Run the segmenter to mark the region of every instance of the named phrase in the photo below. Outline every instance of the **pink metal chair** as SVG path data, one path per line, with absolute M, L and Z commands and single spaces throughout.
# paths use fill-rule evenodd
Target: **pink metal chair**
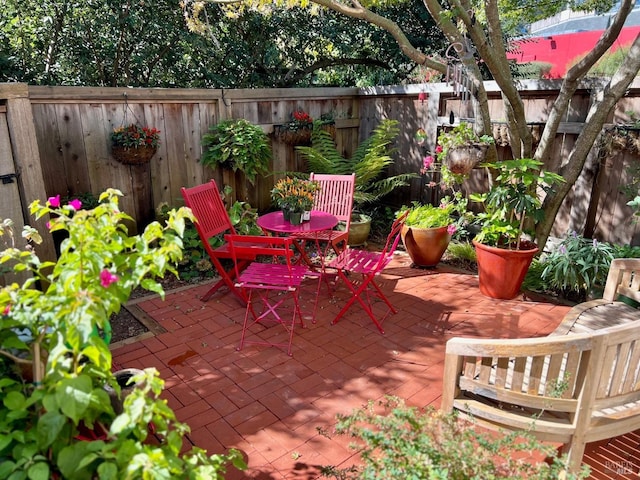
M 391 261 L 400 238 L 400 231 L 408 214 L 408 210 L 395 220 L 382 251 L 374 252 L 347 247 L 336 259 L 329 263 L 328 268 L 335 268 L 339 276 L 352 293 L 351 297 L 332 322 L 335 325 L 339 320 L 353 304 L 357 300 L 372 320 L 381 333 L 385 334 L 381 324 L 390 313 L 397 313 L 397 311 L 383 293 L 374 280 Z M 375 315 L 372 308 L 372 296 L 378 298 L 384 302 L 388 308 L 384 316 L 378 320 Z M 353 274 L 360 274 L 361 281 L 358 286 Z
M 318 232 L 297 233 L 293 236 L 298 240 L 304 242 L 308 240 L 316 242 L 328 242 L 338 255 L 347 245 L 349 227 L 351 218 L 355 185 L 355 173 L 348 175 L 340 175 L 318 174 L 310 173 L 310 180 L 318 182 L 320 186 L 319 191 L 315 193 L 313 209 L 329 213 L 337 217 L 339 222 L 345 223 L 345 230 L 329 230 Z
M 251 344 L 286 347 L 288 356 L 292 356 L 292 343 L 295 324 L 299 322 L 303 328 L 304 323 L 300 308 L 299 292 L 303 280 L 308 277 L 320 277 L 318 273 L 312 272 L 306 265 L 293 263 L 294 253 L 294 240 L 290 237 L 225 235 L 229 250 L 237 266 L 241 263 L 238 258 L 270 256 L 271 261 L 253 261 L 243 271 L 237 270 L 235 287 L 247 292 L 247 304 L 238 351 L 246 344 Z M 285 343 L 267 339 L 274 333 L 262 331 L 266 321 L 282 325 L 289 335 Z M 278 310 L 279 307 L 289 307 L 292 311 L 290 318 L 284 318 Z M 252 337 L 260 340 L 246 340 L 247 334 L 256 324 L 260 324 L 261 331 L 251 330 Z M 255 302 L 257 295 L 262 304 L 261 313 L 256 313 Z M 320 282 L 315 293 L 313 316 L 314 321 Z M 289 296 L 293 301 L 293 306 L 286 304 Z
M 234 280 L 237 271 L 243 270 L 256 257 L 249 252 L 245 255 L 237 254 L 234 260 L 238 263 L 225 268 L 222 263 L 223 259 L 231 262 L 232 256 L 226 243 L 214 248 L 211 243 L 214 237 L 221 237 L 227 233 L 236 234 L 214 179 L 210 182 L 190 188 L 180 188 L 186 206 L 190 208 L 196 219 L 195 225 L 204 247 L 219 274 L 220 278 L 200 300 L 207 301 L 213 294 L 224 285 L 241 300 L 242 304 L 246 306 L 247 300 L 242 290 L 236 288 Z

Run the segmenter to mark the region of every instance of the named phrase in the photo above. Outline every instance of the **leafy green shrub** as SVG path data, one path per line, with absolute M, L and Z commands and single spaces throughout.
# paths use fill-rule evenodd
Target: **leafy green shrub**
M 372 480 L 383 479 L 399 479 L 426 480 L 509 479 L 548 480 L 560 478 L 573 479 L 587 477 L 588 469 L 577 475 L 564 472 L 564 465 L 552 446 L 538 443 L 529 432 L 515 432 L 499 434 L 477 430 L 472 422 L 460 420 L 456 414 L 446 414 L 429 407 L 420 409 L 406 406 L 402 400 L 396 397 L 388 397 L 377 404 L 372 402 L 348 415 L 339 415 L 335 431 L 339 435 L 347 435 L 356 440 L 352 446 L 359 451 L 363 464 L 342 468 L 328 466 L 323 468 L 323 476 L 344 479 Z M 533 454 L 547 459 L 546 462 L 536 460 Z
M 604 285 L 613 256 L 613 249 L 611 245 L 605 242 L 599 242 L 595 239 L 587 239 L 573 232 L 561 242 L 555 250 L 544 259 L 544 268 L 541 275 L 542 278 L 552 290 L 566 293 L 570 291 L 585 295 L 596 285 Z
M 171 210 L 165 225 L 153 221 L 138 235 L 130 236 L 123 222 L 131 220 L 118 206 L 119 191 L 111 189 L 101 194 L 99 206 L 85 210 L 77 198 L 63 205 L 59 196 L 49 198 L 44 206 L 37 200 L 30 205 L 30 212 L 38 219 L 46 220 L 49 231 L 66 231 L 56 263 L 40 261 L 33 248 L 7 248 L 0 252 L 0 263 L 15 262 L 14 271 L 28 271 L 33 275 L 20 285 L 15 282 L 0 289 L 0 356 L 12 363 L 13 369 L 4 364 L 0 368 L 11 372 L 0 379 L 0 478 L 44 480 L 51 478 L 87 479 L 198 478 L 221 478 L 228 460 L 243 467 L 240 452 L 233 450 L 224 455 L 210 455 L 196 447 L 183 453 L 183 437 L 189 430 L 188 426 L 177 421 L 175 414 L 161 397 L 163 382 L 154 368 L 144 370 L 143 385 L 125 398 L 122 414 L 115 413 L 105 386 L 121 392 L 112 371 L 112 358 L 107 344 L 97 332 L 105 329 L 112 314 L 117 313 L 136 287 L 165 295 L 158 279 L 169 273 L 176 274 L 175 265 L 182 257 L 182 235 L 186 220 L 194 220 L 188 209 Z M 34 228 L 26 226 L 22 233 L 27 240 L 37 243 L 42 239 Z M 154 425 L 156 438 L 150 437 L 150 424 Z
M 204 165 L 214 168 L 219 165 L 234 170 L 239 170 L 243 172 L 251 184 L 255 183 L 256 176 L 268 173 L 272 154 L 268 137 L 261 127 L 255 125 L 244 119 L 235 119 L 233 120 L 224 120 L 210 127 L 209 132 L 203 136 L 202 144 L 205 149 L 200 161 Z

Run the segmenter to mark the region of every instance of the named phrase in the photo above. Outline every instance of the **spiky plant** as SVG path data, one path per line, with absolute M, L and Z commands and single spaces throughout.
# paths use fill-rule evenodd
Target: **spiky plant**
M 413 174 L 404 174 L 388 177 L 384 175 L 387 168 L 395 162 L 391 156 L 394 150 L 392 145 L 399 132 L 398 121 L 385 119 L 375 128 L 370 137 L 363 141 L 350 158 L 343 158 L 336 148 L 333 138 L 328 132 L 318 127 L 313 128 L 311 146 L 299 146 L 295 148 L 304 156 L 309 171 L 316 173 L 329 174 L 356 174 L 356 187 L 354 197 L 354 208 L 356 209 L 365 204 L 377 201 L 398 187 L 408 185 L 408 181 L 417 176 Z

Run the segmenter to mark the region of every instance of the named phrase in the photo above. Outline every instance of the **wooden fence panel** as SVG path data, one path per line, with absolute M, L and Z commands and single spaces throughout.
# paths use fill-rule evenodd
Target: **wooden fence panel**
M 449 85 L 425 84 L 364 89 L 273 89 L 255 90 L 124 89 L 65 87 L 29 87 L 47 193 L 84 193 L 77 190 L 87 188 L 95 194 L 109 186 L 118 187 L 125 195 L 122 205 L 123 210 L 147 216 L 162 201 L 174 206 L 181 203 L 180 187 L 198 184 L 213 178 L 222 186 L 227 183 L 234 188 L 234 195 L 227 200 L 246 200 L 263 212 L 270 207 L 269 192 L 280 171 L 307 170 L 304 160 L 292 147 L 272 138 L 274 175 L 265 176 L 247 188 L 242 176 L 216 169 L 205 168 L 198 162 L 202 152 L 201 139 L 210 126 L 225 118 L 246 118 L 271 133 L 274 126 L 288 121 L 293 110 L 303 109 L 315 118 L 332 111 L 336 119 L 336 145 L 343 155 L 350 156 L 363 139 L 367 138 L 382 118 L 398 118 L 401 131 L 396 144 L 395 164 L 388 174 L 418 172 L 427 149 L 418 147 L 414 140 L 415 131 L 421 127 L 430 133 L 428 143 L 433 149 L 438 128 L 447 125 L 450 111 L 457 118 L 472 118 L 471 102 L 455 97 Z M 109 136 L 112 129 L 123 124 L 128 109 L 127 121 L 131 124 L 132 118 L 161 130 L 162 143 L 146 171 L 141 167 L 118 164 L 109 154 Z M 558 165 L 567 155 L 580 129 L 592 99 L 588 87 L 576 92 L 564 129 L 555 141 L 552 165 Z M 529 122 L 545 122 L 551 107 L 557 86 L 554 82 L 525 82 L 520 85 Z M 579 204 L 591 204 L 591 188 L 587 178 L 568 198 L 559 214 L 553 234 L 564 235 L 569 226 L 575 226 Z M 626 118 L 624 111 L 639 110 L 640 83 L 632 86 L 612 117 L 614 122 Z M 395 206 L 422 198 L 421 180 L 415 180 L 410 187 L 395 193 L 387 201 Z M 504 107 L 498 90 L 488 82 L 490 111 L 493 119 L 504 119 Z M 625 225 L 619 238 L 635 238 L 635 228 Z M 622 222 L 624 215 L 616 211 L 608 217 Z M 420 91 L 426 92 L 428 99 L 424 104 L 417 99 Z M 601 219 L 596 230 L 607 240 Z M 605 202 L 613 194 L 605 194 L 600 201 Z M 478 180 L 482 181 L 484 172 L 478 172 Z

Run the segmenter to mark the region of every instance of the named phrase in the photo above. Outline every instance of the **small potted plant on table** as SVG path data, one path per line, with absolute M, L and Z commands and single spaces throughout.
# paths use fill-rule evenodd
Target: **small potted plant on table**
M 298 178 L 287 177 L 279 180 L 271 191 L 271 197 L 274 204 L 283 211 L 284 219 L 296 225 L 310 218 L 310 213 L 313 206 L 314 196 L 319 187 L 318 182 L 306 180 Z
M 543 215 L 542 204 L 538 191 L 548 192 L 555 183 L 564 181 L 561 176 L 541 169 L 542 163 L 532 159 L 515 159 L 484 165 L 491 169 L 498 170 L 491 189 L 487 193 L 470 195 L 470 199 L 482 203 L 486 210 L 476 218 L 481 230 L 472 241 L 476 249 L 480 291 L 486 296 L 502 299 L 512 299 L 517 295 L 533 258 L 539 251 L 537 245 L 523 236 L 526 228 L 533 228 Z

